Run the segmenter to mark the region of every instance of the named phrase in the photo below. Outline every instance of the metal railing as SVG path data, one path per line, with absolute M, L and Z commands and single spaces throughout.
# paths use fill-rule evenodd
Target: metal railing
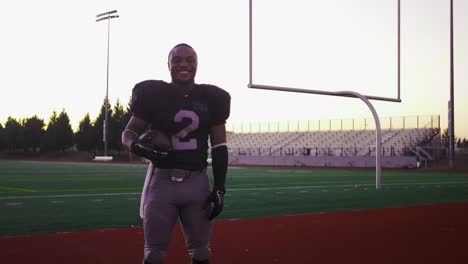
M 226 126 L 227 131 L 237 133 L 251 133 L 274 132 L 294 132 L 317 131 L 338 131 L 375 130 L 375 124 L 371 116 L 366 118 L 329 119 L 319 120 L 297 120 L 275 121 L 255 121 L 233 122 L 228 122 Z M 426 128 L 440 129 L 440 115 L 419 115 L 415 116 L 380 117 L 381 126 L 382 130 L 388 129 L 392 130 L 401 129 Z
M 331 156 L 350 157 L 371 156 L 375 156 L 375 146 L 371 147 L 359 147 L 305 147 L 301 148 L 287 147 L 283 148 L 267 147 L 230 147 L 229 152 L 234 155 L 263 156 Z M 404 146 L 398 147 L 391 145 L 384 145 L 382 148 L 382 156 L 387 157 L 411 155 L 410 146 Z

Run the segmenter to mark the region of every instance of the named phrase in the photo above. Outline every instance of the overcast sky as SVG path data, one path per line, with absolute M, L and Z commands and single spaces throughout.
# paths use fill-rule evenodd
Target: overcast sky
M 355 99 L 248 89 L 248 0 L 113 1 L 93 0 L 70 1 L 46 0 L 19 0 L 0 2 L 0 92 L 0 123 L 4 124 L 8 116 L 18 118 L 29 117 L 36 114 L 47 122 L 53 111 L 67 110 L 74 129 L 87 112 L 95 119 L 105 96 L 106 77 L 107 22 L 95 22 L 96 14 L 116 9 L 120 17 L 111 21 L 109 98 L 113 105 L 118 98 L 126 106 L 134 84 L 146 79 L 170 80 L 167 68 L 167 54 L 176 43 L 185 42 L 193 46 L 199 55 L 198 83 L 214 83 L 232 94 L 232 114 L 229 122 L 268 120 L 295 120 L 370 117 L 371 113 L 363 102 Z M 396 0 L 254 0 L 254 83 L 289 86 L 329 91 L 350 90 L 378 96 L 395 97 L 397 84 L 396 73 Z M 447 128 L 447 111 L 450 84 L 449 57 L 449 0 L 402 0 L 401 103 L 372 101 L 380 117 L 441 115 L 441 128 Z M 468 0 L 455 0 L 455 116 L 456 136 L 468 137 Z

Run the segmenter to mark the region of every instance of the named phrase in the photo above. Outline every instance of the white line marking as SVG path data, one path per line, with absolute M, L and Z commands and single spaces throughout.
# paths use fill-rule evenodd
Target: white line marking
M 113 196 L 140 195 L 140 192 L 131 192 L 129 193 L 106 193 L 84 194 L 55 195 L 48 195 L 26 196 L 10 196 L 0 197 L 0 200 L 25 199 L 48 198 L 64 198 L 85 197 L 108 196 Z M 309 189 L 336 188 L 344 188 L 349 187 L 354 188 L 355 184 L 349 184 L 345 185 L 326 185 L 304 186 L 277 187 L 269 187 L 247 188 L 236 188 L 228 189 L 229 192 L 244 191 L 259 191 L 282 190 Z M 421 185 L 428 186 L 435 185 L 435 187 L 440 188 L 440 185 L 460 184 L 464 184 L 468 183 L 468 181 L 461 181 L 459 182 L 444 182 L 422 183 L 400 183 L 382 184 L 384 189 L 390 189 L 390 186 L 396 186 Z M 375 187 L 374 183 L 370 184 L 359 184 L 360 187 L 366 186 L 371 187 Z
M 10 203 L 6 203 L 7 206 L 19 206 L 23 204 L 22 202 L 14 202 Z
M 63 201 L 50 201 L 50 203 L 54 204 L 63 203 L 65 202 Z
M 247 188 L 237 188 L 229 189 L 229 191 L 241 191 L 264 190 L 281 190 L 302 189 L 306 189 L 329 188 L 337 188 L 350 187 L 355 188 L 353 187 L 357 184 L 349 184 L 345 185 L 325 185 L 305 186 L 301 186 L 279 187 L 269 187 Z M 468 183 L 467 181 L 461 181 L 459 182 L 445 182 L 423 183 L 400 183 L 382 184 L 383 187 L 390 189 L 389 186 L 397 186 L 418 185 L 438 185 L 443 184 L 441 185 L 456 184 L 461 184 Z M 367 186 L 371 187 L 375 187 L 374 183 L 370 184 L 359 184 L 360 187 Z
M 105 200 L 103 199 L 94 199 L 90 201 L 94 202 L 102 202 Z
M 80 194 L 60 195 L 48 195 L 28 196 L 12 196 L 0 197 L 0 200 L 22 199 L 26 199 L 45 198 L 64 198 L 85 197 L 106 196 L 113 196 L 134 195 L 139 195 L 142 193 L 139 192 L 135 193 L 106 193 L 86 194 Z

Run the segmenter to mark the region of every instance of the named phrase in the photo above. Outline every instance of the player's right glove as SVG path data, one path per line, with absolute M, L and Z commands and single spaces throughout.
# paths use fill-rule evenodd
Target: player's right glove
M 163 159 L 168 156 L 168 152 L 166 151 L 162 151 L 154 149 L 152 149 L 138 142 L 132 144 L 132 152 L 136 154 L 138 156 L 143 157 L 149 160 L 158 160 Z
M 163 160 L 167 157 L 171 149 L 170 138 L 162 132 L 158 130 L 149 130 L 144 133 L 139 137 L 138 141 L 132 144 L 131 151 L 138 156 L 143 157 L 147 159 L 152 161 L 154 165 L 157 165 Z

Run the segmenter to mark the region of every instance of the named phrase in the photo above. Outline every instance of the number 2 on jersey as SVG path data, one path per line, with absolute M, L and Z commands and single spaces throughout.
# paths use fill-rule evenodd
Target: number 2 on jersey
M 174 135 L 172 137 L 172 145 L 173 149 L 178 150 L 190 150 L 197 149 L 197 142 L 196 138 L 189 139 L 188 142 L 185 138 L 192 132 L 199 128 L 199 117 L 195 112 L 186 110 L 181 110 L 174 116 L 174 122 L 179 123 L 185 118 L 191 119 L 191 123 Z

